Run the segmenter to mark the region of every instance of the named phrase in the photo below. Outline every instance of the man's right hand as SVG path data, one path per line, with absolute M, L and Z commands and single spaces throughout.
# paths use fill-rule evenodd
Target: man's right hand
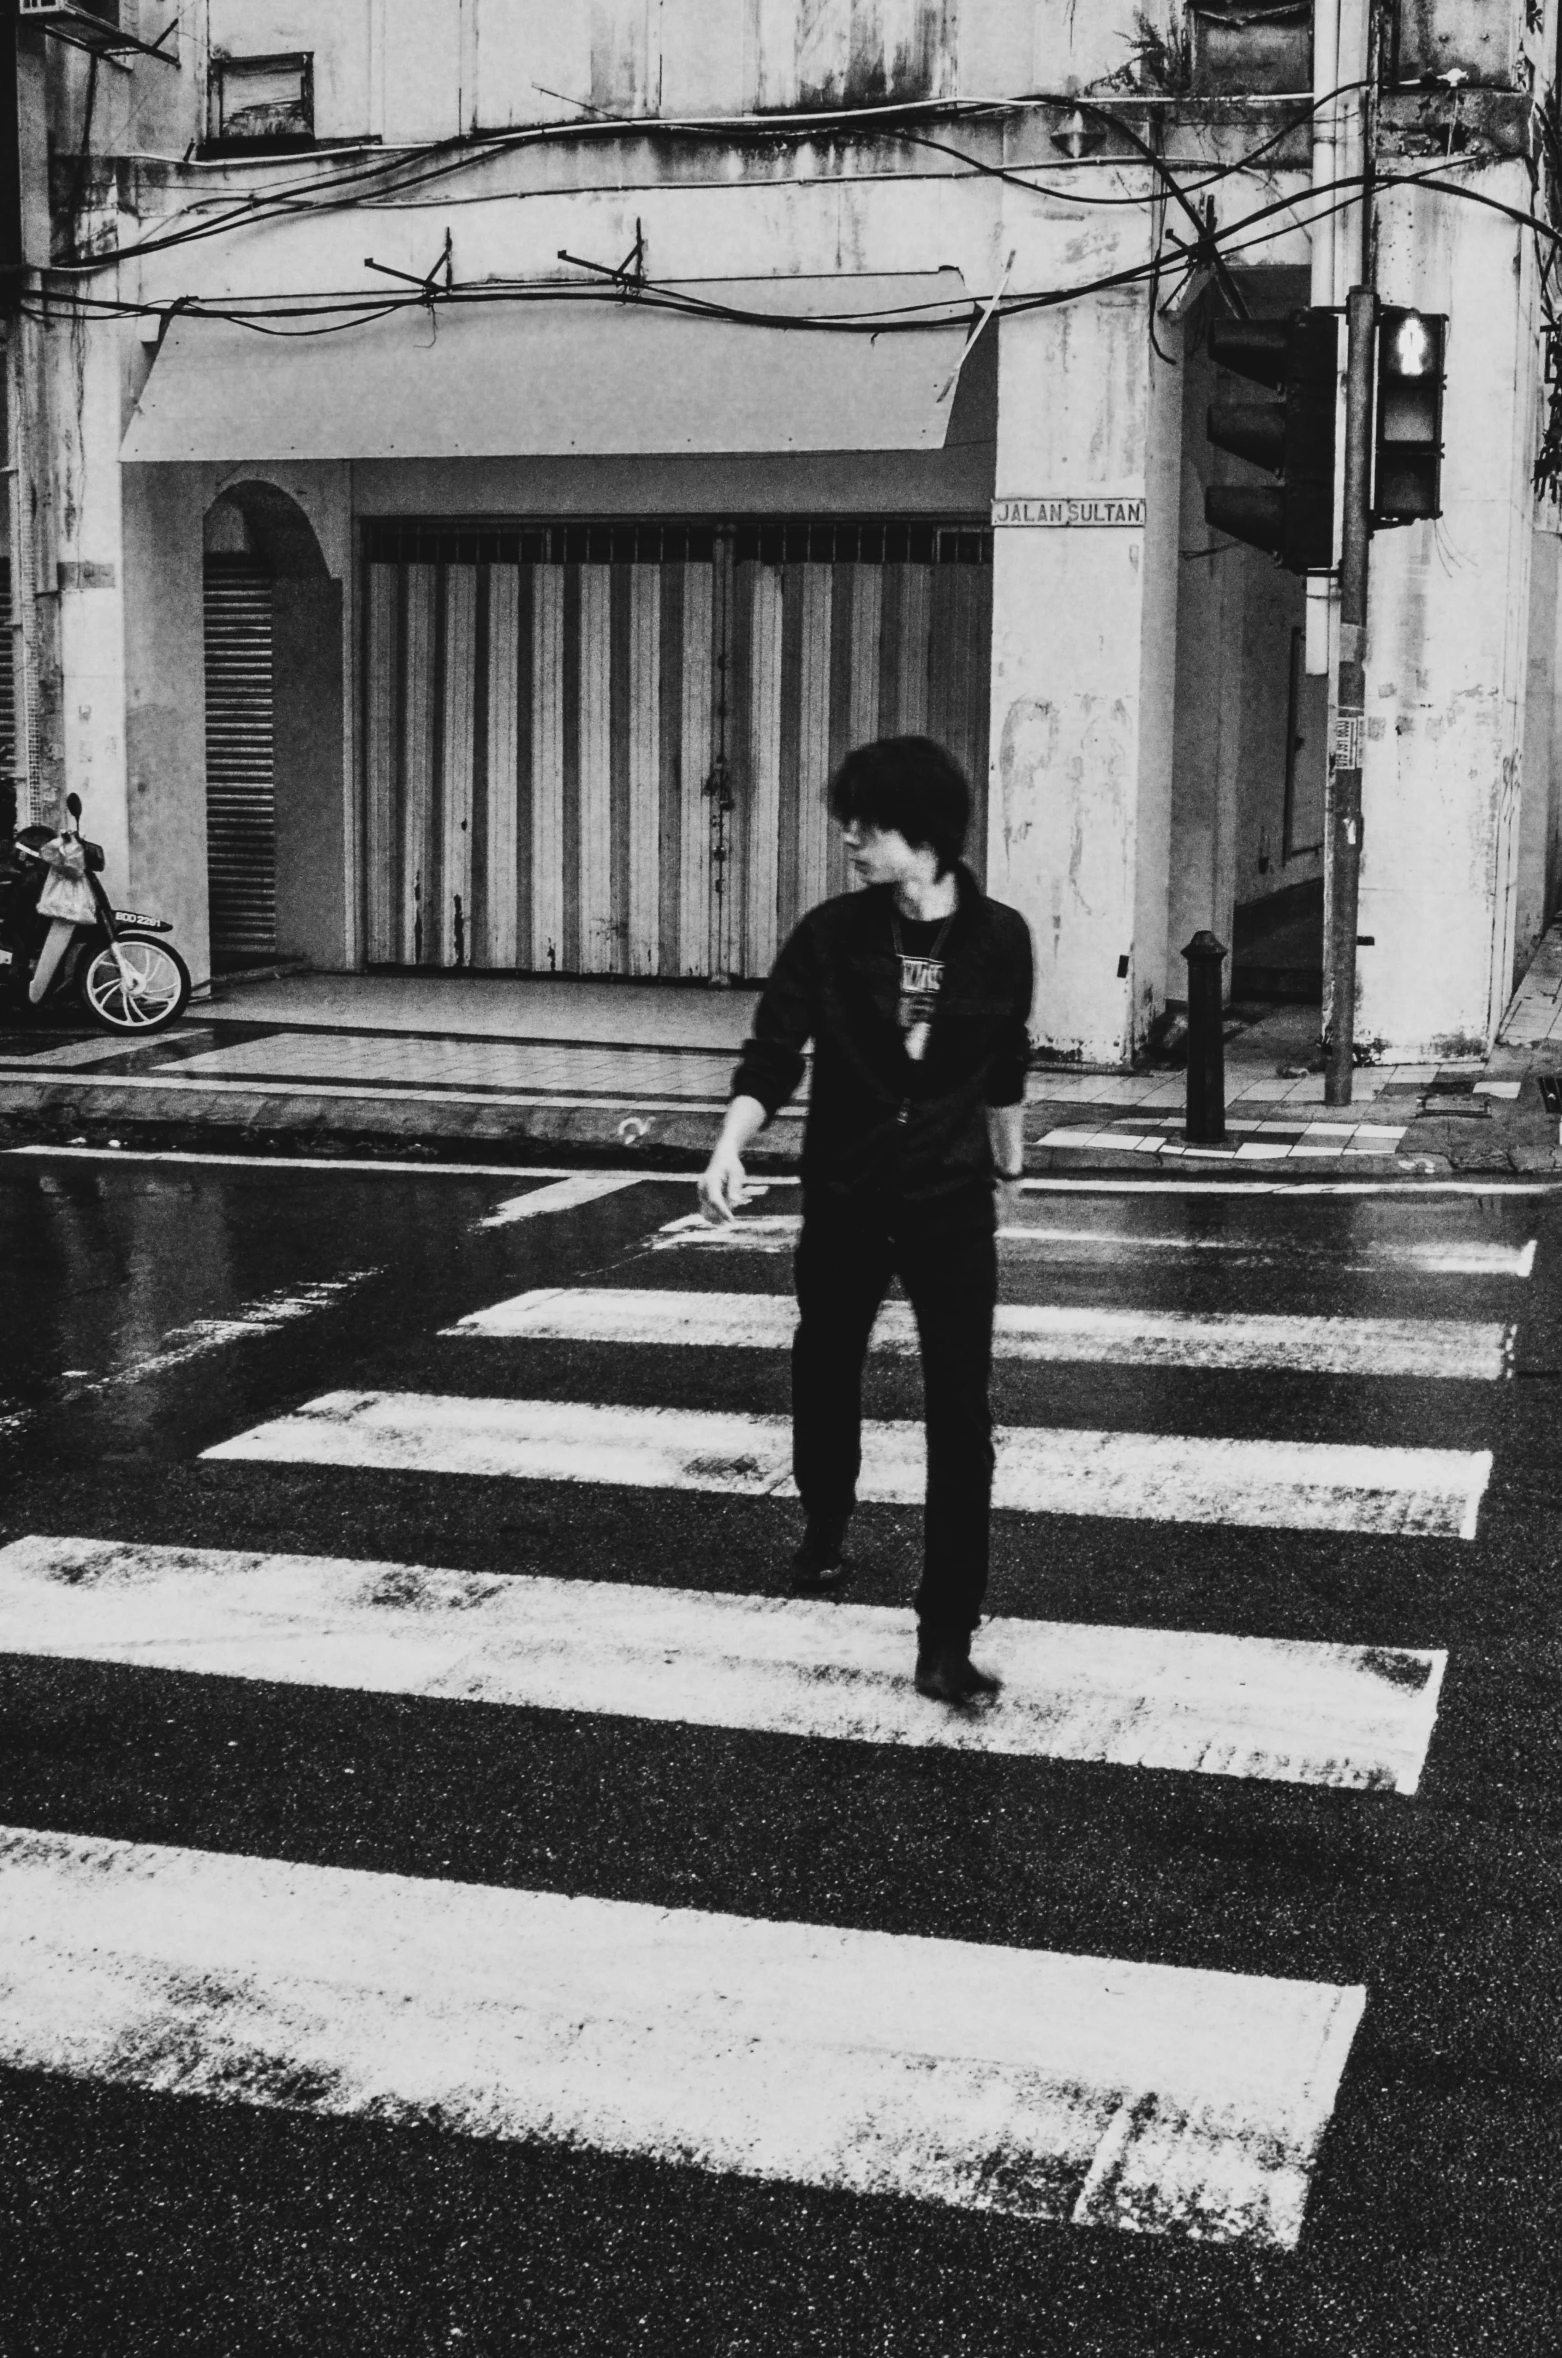
M 737 1209 L 746 1199 L 746 1174 L 736 1147 L 723 1138 L 718 1144 L 698 1184 L 699 1205 L 704 1218 L 711 1224 L 732 1224 Z

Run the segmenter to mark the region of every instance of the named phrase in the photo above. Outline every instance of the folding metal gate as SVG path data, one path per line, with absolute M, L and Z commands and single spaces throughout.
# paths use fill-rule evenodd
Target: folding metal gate
M 230 966 L 274 956 L 276 932 L 272 577 L 267 567 L 241 556 L 210 555 L 205 560 L 204 597 L 209 915 L 213 963 Z
M 909 731 L 939 736 L 963 762 L 979 797 L 974 855 L 982 856 L 991 608 L 990 535 L 974 528 L 830 523 L 728 526 L 372 527 L 366 553 L 365 733 L 369 962 L 649 976 L 763 975 L 798 913 L 847 882 L 821 801 L 828 773 L 854 742 Z

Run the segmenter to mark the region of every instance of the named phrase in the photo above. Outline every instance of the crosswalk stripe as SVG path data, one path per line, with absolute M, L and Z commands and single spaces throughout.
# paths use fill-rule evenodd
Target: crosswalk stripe
M 247 2104 L 651 2157 L 677 2166 L 1054 2220 L 1290 2248 L 1298 2241 L 1313 2167 L 1366 1998 L 1352 1987 L 726 1915 L 9 1828 L 0 1830 L 0 2057 L 8 2066 Z
M 488 1230 L 539 1216 L 571 1210 L 642 1182 L 643 1173 L 576 1173 L 520 1196 L 508 1199 L 475 1225 Z
M 0 1550 L 0 1648 L 12 1655 L 112 1662 L 180 1672 L 771 1732 L 801 1737 L 1024 1756 L 1414 1794 L 1434 1726 L 1445 1653 L 997 1618 L 982 1628 L 981 1658 L 1005 1680 L 996 1702 L 968 1714 L 931 1707 L 912 1688 L 908 1615 L 874 1607 L 517 1575 L 500 1577 L 408 1565 L 70 1538 L 26 1537 Z
M 1169 1254 L 1216 1255 L 1231 1265 L 1273 1267 L 1294 1263 L 1317 1264 L 1336 1272 L 1370 1268 L 1401 1269 L 1420 1274 L 1528 1279 L 1534 1268 L 1536 1239 L 1517 1245 L 1482 1239 L 1309 1239 L 1059 1228 L 1029 1222 L 1000 1225 L 997 1238 L 1006 1246 L 1064 1260 L 1110 1257 L 1116 1263 L 1141 1255 L 1150 1260 Z M 716 1226 L 696 1213 L 666 1222 L 651 1240 L 653 1250 L 705 1249 L 779 1253 L 793 1250 L 801 1224 L 799 1214 L 753 1214 Z
M 1515 1328 L 1499 1322 L 1129 1310 L 1095 1306 L 1000 1304 L 995 1317 L 994 1356 L 1014 1360 L 1476 1380 L 1497 1380 L 1511 1374 Z M 780 1349 L 789 1345 L 797 1322 L 792 1299 L 775 1294 L 580 1287 L 536 1288 L 465 1316 L 444 1334 L 460 1337 L 584 1341 L 615 1344 Z M 917 1352 L 917 1332 L 909 1303 L 894 1299 L 883 1304 L 872 1338 L 875 1350 L 900 1355 Z
M 1493 1461 L 1489 1452 L 1169 1435 L 1068 1428 L 1011 1427 L 998 1430 L 993 1505 L 1018 1512 L 1472 1538 Z M 753 1495 L 790 1495 L 791 1422 L 783 1418 L 729 1413 L 364 1390 L 333 1392 L 208 1449 L 207 1459 L 300 1463 L 402 1472 L 495 1476 Z M 860 1500 L 919 1504 L 925 1488 L 924 1435 L 919 1421 L 864 1422 Z

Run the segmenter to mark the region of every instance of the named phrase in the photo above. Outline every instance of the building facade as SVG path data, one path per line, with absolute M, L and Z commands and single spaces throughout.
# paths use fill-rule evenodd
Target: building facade
M 198 977 L 248 963 L 721 980 L 761 976 L 796 914 L 845 881 L 820 800 L 832 764 L 865 736 L 926 730 L 954 748 L 977 788 L 976 865 L 1030 920 L 1039 953 L 1035 1036 L 1056 1058 L 1115 1065 L 1138 1053 L 1185 991 L 1180 947 L 1205 925 L 1234 946 L 1238 987 L 1306 990 L 1321 962 L 1334 598 L 1204 524 L 1204 486 L 1245 472 L 1206 442 L 1211 317 L 1340 302 L 1369 266 L 1383 297 L 1449 315 L 1443 516 L 1377 537 L 1372 554 L 1357 1037 L 1366 1054 L 1443 1058 L 1480 1052 L 1558 897 L 1562 746 L 1554 726 L 1559 552 L 1549 395 L 1558 0 L 1252 0 L 1078 9 L 1068 0 L 377 0 L 322 10 L 291 0 L 79 0 L 75 8 L 25 3 L 16 27 L 16 262 L 6 278 L 16 764 L 41 815 L 76 787 L 122 891 L 173 916 Z

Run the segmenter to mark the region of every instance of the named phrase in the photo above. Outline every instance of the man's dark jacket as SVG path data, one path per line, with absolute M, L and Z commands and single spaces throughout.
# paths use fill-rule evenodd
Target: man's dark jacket
M 804 1044 L 814 1041 L 813 1080 L 801 1164 L 808 1209 L 859 1212 L 907 1228 L 982 1226 L 992 1220 L 992 1160 L 985 1109 L 1021 1102 L 1029 1053 L 1027 1023 L 1034 986 L 1029 930 L 1018 912 L 988 898 L 963 864 L 957 871 L 959 903 L 942 946 L 944 976 L 921 1061 L 905 1054 L 898 1018 L 900 975 L 892 925 L 892 887 L 874 887 L 830 899 L 803 917 L 778 955 L 733 1081 L 733 1094 L 754 1097 L 772 1114 L 791 1096 L 804 1072 Z

